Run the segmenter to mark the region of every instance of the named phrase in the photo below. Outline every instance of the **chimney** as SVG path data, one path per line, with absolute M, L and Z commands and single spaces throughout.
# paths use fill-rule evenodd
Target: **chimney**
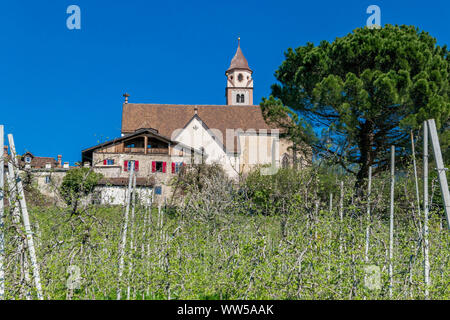
M 125 97 L 125 102 L 123 103 L 128 104 L 128 99 L 130 95 L 128 93 L 124 93 L 126 94 L 123 94 L 124 99 Z
M 63 168 L 68 169 L 69 169 L 69 162 L 64 162 L 64 164 Z
M 58 155 L 57 157 L 58 161 L 58 167 L 61 168 L 62 166 L 62 155 Z
M 194 113 L 197 114 L 198 114 L 198 106 L 195 106 L 194 109 Z

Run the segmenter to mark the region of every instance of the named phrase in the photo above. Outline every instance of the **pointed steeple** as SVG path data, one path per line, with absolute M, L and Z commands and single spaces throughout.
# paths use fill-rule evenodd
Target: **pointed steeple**
M 227 73 L 235 69 L 238 69 L 247 70 L 251 72 L 253 71 L 249 68 L 247 59 L 244 56 L 240 47 L 240 38 L 238 38 L 238 47 L 236 52 L 227 71 L 226 70 Z
M 226 93 L 226 97 L 227 105 L 253 105 L 253 82 L 252 75 L 253 71 L 249 68 L 247 60 L 244 56 L 240 47 L 240 38 L 238 38 L 238 46 L 235 54 L 228 69 L 225 73 L 227 80 Z

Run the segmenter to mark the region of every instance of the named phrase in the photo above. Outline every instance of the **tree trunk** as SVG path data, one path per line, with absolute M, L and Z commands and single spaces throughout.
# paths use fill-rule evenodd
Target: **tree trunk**
M 355 189 L 360 197 L 366 188 L 366 178 L 368 177 L 369 169 L 373 164 L 373 161 L 376 155 L 376 151 L 373 149 L 374 143 L 374 129 L 371 123 L 365 122 L 367 123 L 361 124 L 361 129 L 360 133 L 358 146 L 360 151 L 360 156 L 359 160 L 360 168 L 356 176 L 356 180 Z

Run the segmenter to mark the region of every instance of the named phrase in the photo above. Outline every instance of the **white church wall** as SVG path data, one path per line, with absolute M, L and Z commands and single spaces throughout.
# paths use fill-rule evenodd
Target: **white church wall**
M 200 149 L 203 148 L 206 155 L 207 155 L 205 163 L 210 164 L 217 163 L 221 164 L 225 172 L 231 177 L 237 177 L 239 173 L 239 158 L 237 158 L 233 155 L 228 155 L 224 150 L 222 146 L 222 142 L 226 138 L 222 136 L 221 130 L 213 129 L 207 130 L 199 119 L 194 118 L 184 129 L 176 133 L 172 139 L 187 145 L 196 149 Z
M 241 166 L 241 171 L 246 172 L 259 165 L 263 165 L 272 164 L 272 160 L 275 160 L 275 166 L 279 168 L 279 148 L 278 137 L 270 134 L 257 134 L 255 130 L 247 130 L 239 135 L 239 142 L 241 150 L 240 158 Z

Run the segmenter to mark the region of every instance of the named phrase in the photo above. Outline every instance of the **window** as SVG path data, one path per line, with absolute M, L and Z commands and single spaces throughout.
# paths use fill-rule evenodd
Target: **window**
M 131 167 L 134 162 L 134 169 L 135 171 L 139 171 L 139 161 L 135 160 L 127 160 L 129 161 L 124 161 L 124 171 L 131 171 Z
M 135 146 L 135 144 L 133 143 L 129 143 L 131 144 L 127 144 L 126 147 L 127 148 L 134 148 Z
M 175 174 L 180 172 L 184 165 L 184 163 L 182 162 L 172 162 L 172 174 Z
M 162 194 L 162 190 L 161 186 L 156 186 L 155 189 L 155 194 L 157 195 L 161 195 Z
M 45 176 L 45 184 L 50 184 L 51 182 L 51 177 L 49 176 Z
M 25 162 L 29 164 L 30 162 L 31 164 L 31 157 L 27 156 L 25 158 Z
M 152 171 L 153 173 L 160 172 L 165 173 L 166 171 L 166 162 L 158 161 L 153 161 L 152 164 Z
M 236 97 L 236 103 L 240 103 L 240 94 L 237 94 Z
M 238 80 L 240 83 L 243 79 L 243 75 L 240 73 L 238 76 Z
M 115 160 L 113 159 L 105 159 L 104 161 L 104 165 L 113 165 L 115 164 Z

